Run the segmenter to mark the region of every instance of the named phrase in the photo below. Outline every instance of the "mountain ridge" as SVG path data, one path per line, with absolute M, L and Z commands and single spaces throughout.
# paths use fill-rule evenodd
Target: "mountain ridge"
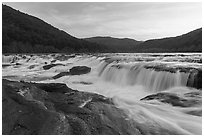
M 3 35 L 2 45 L 3 53 L 9 53 L 7 52 L 16 53 L 21 53 L 25 52 L 26 53 L 30 52 L 34 53 L 39 52 L 90 52 L 97 52 L 101 51 L 105 49 L 105 47 L 100 46 L 100 45 L 76 38 L 62 30 L 60 30 L 57 28 L 36 17 L 27 14 L 14 9 L 8 6 L 4 5 L 2 5 L 2 37 Z
M 149 51 L 155 52 L 154 51 L 154 50 L 164 52 L 168 50 L 168 51 L 173 52 L 202 52 L 202 28 L 199 28 L 197 29 L 184 34 L 177 36 L 173 37 L 169 37 L 158 39 L 151 39 L 144 42 L 140 44 L 140 47 L 143 48 L 143 51 L 144 53 L 147 48 L 149 53 Z M 165 45 L 165 49 L 162 48 L 164 48 L 163 45 Z
M 141 41 L 133 40 L 135 39 L 125 38 L 116 38 L 109 36 L 104 36 L 106 37 L 100 36 L 95 36 L 97 37 L 85 38 L 86 42 L 87 41 L 99 44 L 106 46 L 110 46 L 108 47 L 112 49 L 111 50 L 118 52 L 125 51 L 123 52 L 127 52 L 133 49 L 140 43 L 141 43 Z

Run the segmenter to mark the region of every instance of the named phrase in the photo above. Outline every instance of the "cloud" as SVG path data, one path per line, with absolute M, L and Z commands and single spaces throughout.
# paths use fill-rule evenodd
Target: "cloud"
M 182 34 L 193 30 L 198 28 L 202 26 L 202 3 L 177 3 L 152 3 L 148 2 L 144 3 L 134 2 L 133 3 L 127 2 L 108 3 L 92 2 L 79 2 L 75 3 L 71 2 L 63 3 L 62 2 L 56 3 L 47 3 L 43 2 L 37 3 L 13 3 L 3 3 L 14 8 L 40 18 L 58 28 L 64 30 L 68 33 L 74 36 L 81 38 L 96 36 L 103 36 L 124 37 L 133 38 L 139 40 L 145 40 L 153 38 L 160 38 L 170 36 L 174 36 Z

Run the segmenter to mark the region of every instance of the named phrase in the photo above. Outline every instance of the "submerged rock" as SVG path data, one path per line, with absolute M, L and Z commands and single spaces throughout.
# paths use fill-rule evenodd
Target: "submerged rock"
M 40 83 L 12 82 L 7 80 L 3 80 L 2 101 L 2 135 L 11 134 L 15 135 L 19 134 L 38 135 L 71 134 L 78 134 L 76 135 L 85 134 L 109 134 L 107 135 L 115 134 L 140 134 L 140 131 L 137 129 L 132 121 L 126 119 L 127 115 L 121 110 L 115 107 L 111 99 L 107 98 L 103 96 L 91 93 L 80 92 L 69 88 L 64 84 L 54 83 L 48 84 Z
M 70 73 L 68 72 L 60 72 L 60 73 L 52 77 L 53 79 L 57 79 L 64 76 L 70 75 Z
M 28 67 L 28 69 L 32 69 L 36 67 L 38 65 L 32 65 Z
M 199 92 L 195 92 L 197 91 L 193 92 L 185 93 L 184 96 L 187 97 L 198 98 L 202 98 L 202 92 L 201 91 Z
M 186 113 L 192 115 L 198 116 L 202 116 L 202 110 L 193 110 L 185 112 Z
M 82 81 L 78 82 L 79 81 L 75 81 L 71 83 L 75 84 L 79 84 L 90 85 L 94 83 Z
M 21 65 L 23 64 L 17 63 L 15 63 L 16 67 L 17 65 Z

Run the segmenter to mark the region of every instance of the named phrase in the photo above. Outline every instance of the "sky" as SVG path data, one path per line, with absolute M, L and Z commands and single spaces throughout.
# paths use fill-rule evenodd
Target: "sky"
M 84 2 L 86 3 L 79 2 L 73 3 L 75 2 L 39 2 L 33 3 L 29 2 L 25 3 L 19 2 L 5 2 L 3 3 L 13 8 L 37 17 L 54 26 L 69 33 L 69 34 L 78 38 L 84 38 L 98 36 L 108 36 L 120 38 L 131 38 L 137 40 L 144 40 L 160 38 L 176 36 L 189 32 L 198 28 L 201 28 L 202 24 L 202 3 L 196 2 L 174 2 L 166 3 L 156 2 L 152 3 L 148 2 L 143 3 L 139 2 Z

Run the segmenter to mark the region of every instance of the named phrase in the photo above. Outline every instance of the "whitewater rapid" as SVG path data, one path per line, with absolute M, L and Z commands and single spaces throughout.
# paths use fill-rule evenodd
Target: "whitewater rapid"
M 139 125 L 145 129 L 146 134 L 150 134 L 154 133 L 165 134 L 165 131 L 172 131 L 176 134 L 202 134 L 202 116 L 188 114 L 189 111 L 202 111 L 202 104 L 189 107 L 183 107 L 173 106 L 167 103 L 163 103 L 157 100 L 146 100 L 142 101 L 141 99 L 149 95 L 160 93 L 171 93 L 184 98 L 186 93 L 198 92 L 198 93 L 202 92 L 201 89 L 198 89 L 191 84 L 197 74 L 196 70 L 202 70 L 202 63 L 199 62 L 202 60 L 201 54 L 191 53 L 187 54 L 176 53 L 178 54 L 104 54 L 86 55 L 88 54 L 70 55 L 65 59 L 55 59 L 61 56 L 61 54 L 49 54 L 45 55 L 41 54 L 37 55 L 3 55 L 2 60 L 3 64 L 3 68 L 2 72 L 3 78 L 21 81 L 19 80 L 47 83 L 65 83 L 69 87 L 81 91 L 97 93 L 113 99 L 115 105 L 125 111 L 127 115 Z M 86 66 L 91 68 L 91 72 L 83 75 L 65 76 L 56 79 L 51 78 L 61 72 L 66 72 L 74 66 Z M 64 64 L 62 65 L 53 67 L 48 70 L 44 70 L 42 66 L 53 63 L 51 62 Z M 195 98 L 202 101 L 201 96 Z M 191 75 L 191 81 L 189 79 Z

